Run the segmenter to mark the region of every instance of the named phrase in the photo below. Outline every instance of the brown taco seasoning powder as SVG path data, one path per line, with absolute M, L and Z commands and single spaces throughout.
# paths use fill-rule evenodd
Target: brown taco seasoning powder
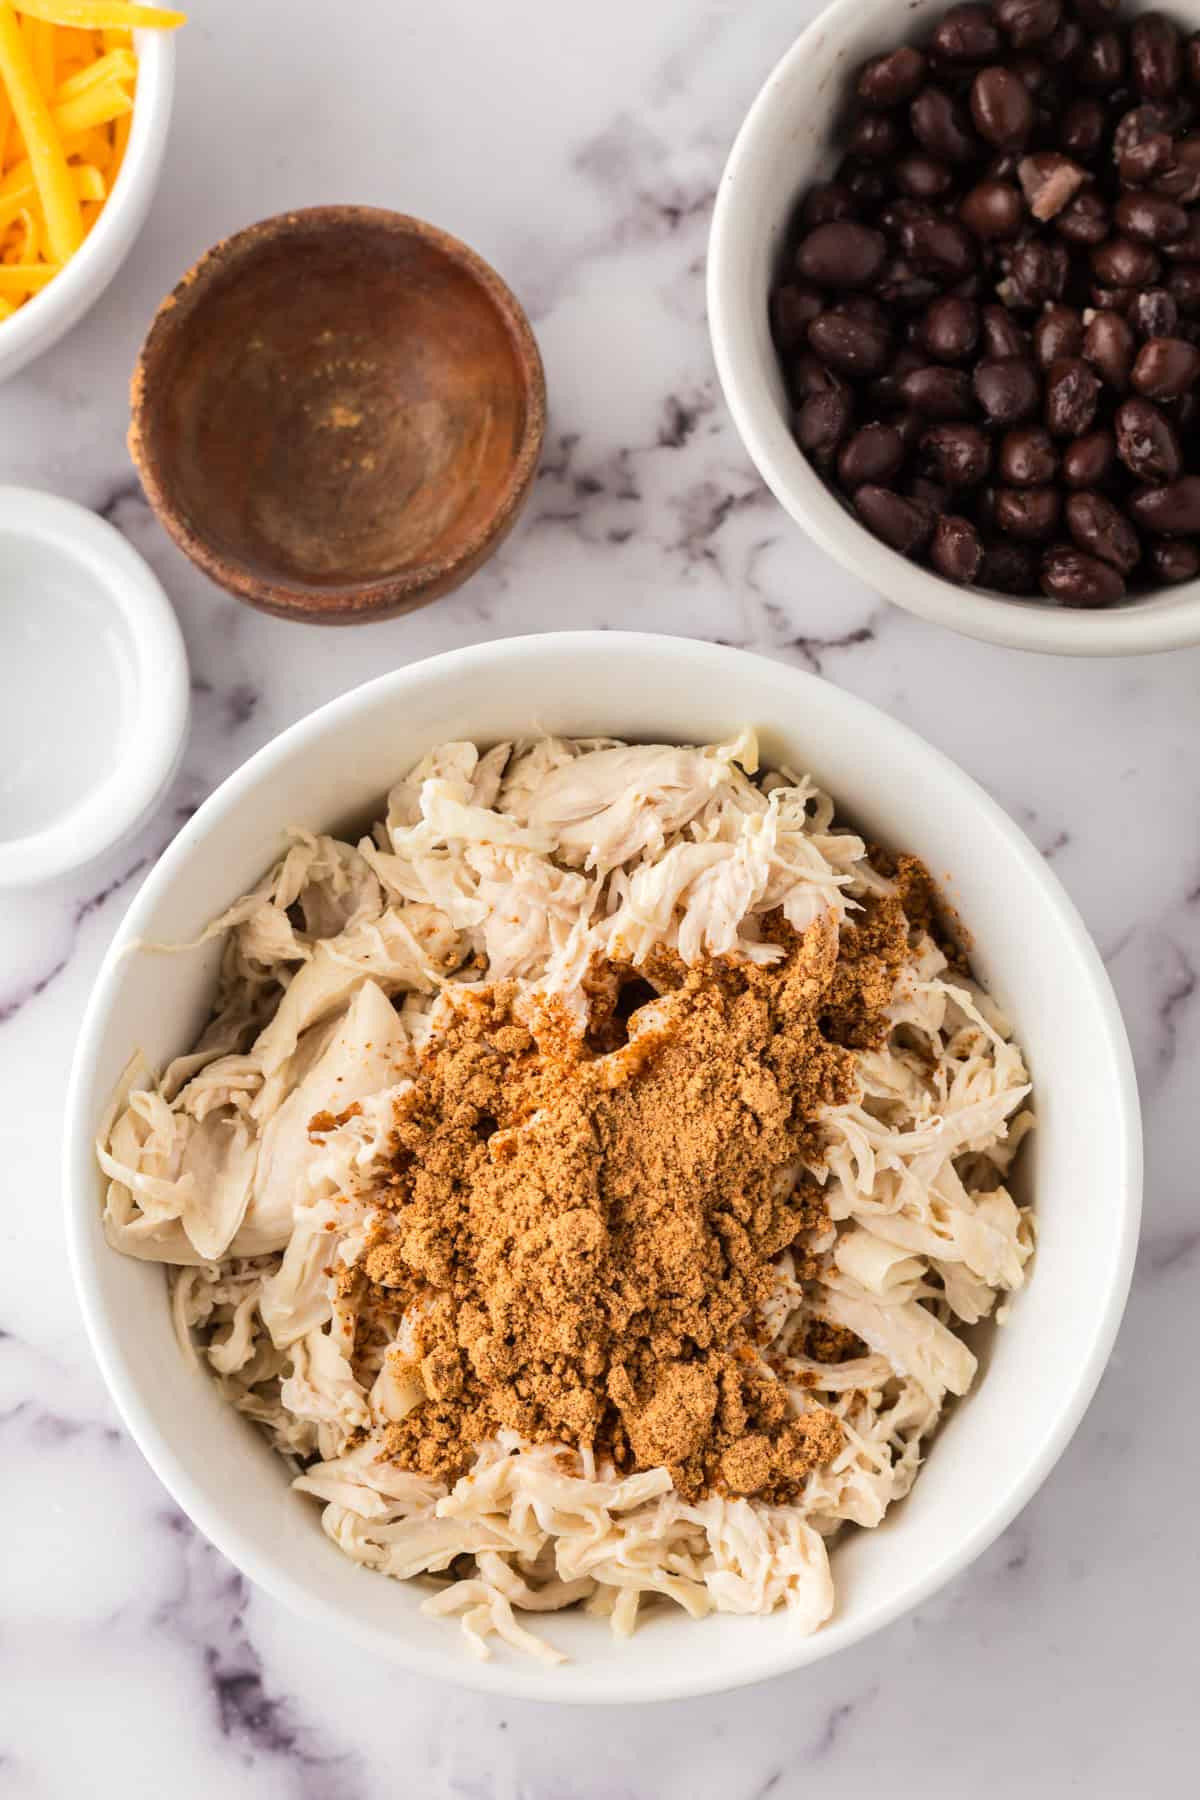
M 462 991 L 447 1002 L 412 1089 L 397 1102 L 389 1174 L 374 1198 L 386 1210 L 362 1265 L 378 1311 L 415 1310 L 414 1357 L 427 1398 L 387 1432 L 386 1455 L 402 1466 L 453 1480 L 469 1467 L 477 1446 L 505 1426 L 531 1441 L 593 1446 L 622 1472 L 665 1464 L 685 1497 L 714 1490 L 786 1501 L 841 1444 L 841 1425 L 819 1406 L 797 1416 L 755 1347 L 759 1304 L 773 1288 L 772 1261 L 792 1245 L 799 1279 L 816 1272 L 805 1245 L 828 1220 L 816 1185 L 791 1182 L 799 1159 L 819 1156 L 818 1110 L 855 1094 L 855 1051 L 883 1043 L 894 982 L 908 951 L 909 925 L 900 896 L 873 901 L 838 933 L 828 917 L 798 936 L 776 915 L 765 928 L 786 954 L 767 968 L 722 958 L 688 969 L 672 954 L 656 954 L 641 971 L 613 964 L 592 971 L 590 1029 L 581 1039 L 555 1005 L 519 1005 L 513 983 Z M 900 893 L 910 905 L 924 881 L 906 870 Z M 627 1030 L 621 1016 L 631 999 L 640 1006 Z

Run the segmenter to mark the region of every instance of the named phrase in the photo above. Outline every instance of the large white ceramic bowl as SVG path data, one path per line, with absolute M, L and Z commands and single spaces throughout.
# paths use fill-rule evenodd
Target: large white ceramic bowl
M 1065 609 L 1044 601 L 1010 599 L 956 586 L 893 551 L 869 533 L 827 488 L 791 437 L 785 393 L 768 327 L 767 294 L 794 206 L 807 185 L 828 177 L 841 154 L 834 146 L 834 129 L 857 65 L 874 54 L 925 37 L 948 7 L 943 0 L 833 0 L 771 71 L 737 136 L 718 189 L 708 251 L 707 298 L 712 346 L 725 398 L 743 442 L 762 477 L 790 516 L 847 570 L 885 597 L 922 617 L 974 637 L 1014 648 L 1075 655 L 1137 654 L 1200 643 L 1200 580 L 1100 610 Z M 1168 4 L 1164 9 L 1191 31 L 1184 6 Z M 1122 8 L 1127 15 L 1150 9 L 1152 0 L 1135 0 Z
M 185 826 L 132 905 L 104 964 L 80 1035 L 65 1116 L 65 1179 L 70 1247 L 80 1299 L 99 1364 L 132 1435 L 178 1504 L 239 1568 L 338 1642 L 341 1638 L 418 1671 L 516 1695 L 568 1701 L 649 1701 L 731 1687 L 795 1669 L 865 1637 L 934 1591 L 980 1553 L 1032 1495 L 1070 1439 L 1104 1368 L 1126 1299 L 1140 1211 L 1140 1134 L 1134 1074 L 1118 1008 L 1096 950 L 1054 875 L 1007 815 L 947 759 L 880 712 L 819 679 L 745 653 L 664 637 L 582 632 L 511 640 L 453 652 L 388 675 L 328 705 L 275 740 L 228 780 Z M 1028 1147 L 1025 1178 L 1038 1206 L 1039 1249 L 1031 1281 L 985 1354 L 978 1386 L 938 1435 L 914 1492 L 877 1531 L 854 1534 L 835 1554 L 836 1616 L 817 1636 L 798 1636 L 786 1617 L 692 1621 L 676 1611 L 656 1615 L 628 1642 L 615 1642 L 601 1620 L 558 1615 L 548 1629 L 573 1660 L 553 1672 L 506 1655 L 482 1666 L 467 1657 L 456 1626 L 420 1616 L 421 1588 L 393 1583 L 349 1562 L 321 1533 L 317 1505 L 289 1491 L 285 1468 L 201 1371 L 186 1367 L 172 1336 L 162 1269 L 110 1252 L 100 1231 L 101 1183 L 91 1149 L 99 1118 L 126 1059 L 138 1045 L 158 1064 L 191 1044 L 207 1016 L 221 950 L 216 943 L 174 958 L 129 949 L 134 939 L 186 941 L 271 864 L 286 824 L 353 831 L 379 814 L 386 787 L 431 744 L 455 736 L 487 742 L 540 730 L 675 741 L 717 740 L 745 721 L 760 729 L 765 756 L 811 771 L 872 838 L 917 852 L 939 873 L 977 942 L 977 970 L 1014 1017 L 1034 1075 L 1040 1124 Z
M 0 381 L 9 378 L 58 341 L 105 291 L 128 254 L 146 218 L 159 178 L 167 140 L 174 86 L 175 46 L 172 32 L 139 30 L 133 35 L 139 64 L 129 142 L 114 188 L 82 246 L 51 283 L 0 324 Z

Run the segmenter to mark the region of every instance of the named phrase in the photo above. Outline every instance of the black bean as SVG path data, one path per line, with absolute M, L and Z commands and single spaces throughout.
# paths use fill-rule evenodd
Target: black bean
M 886 305 L 908 311 L 924 308 L 939 292 L 939 283 L 927 275 L 919 274 L 904 257 L 888 258 L 881 273 L 878 290 L 879 296 Z
M 1039 307 L 1046 302 L 1059 300 L 1062 296 L 1069 271 L 1069 254 L 1065 245 L 1039 238 L 1029 238 L 1018 244 L 1012 252 L 1008 277 L 1013 291 L 1013 303 L 1029 307 Z
M 1108 287 L 1098 282 L 1091 286 L 1090 296 L 1093 309 L 1100 311 L 1111 311 L 1119 313 L 1123 316 L 1127 315 L 1136 296 L 1136 290 L 1129 287 Z
M 1003 44 L 990 7 L 980 4 L 960 4 L 950 8 L 940 21 L 933 34 L 931 46 L 936 55 L 944 61 L 965 65 L 982 63 L 998 55 Z
M 858 210 L 853 197 L 848 188 L 841 182 L 829 182 L 816 185 L 808 190 L 799 208 L 798 222 L 803 231 L 810 231 L 820 225 L 855 219 Z
M 860 72 L 857 85 L 858 96 L 867 105 L 884 108 L 897 106 L 911 99 L 919 89 L 925 77 L 927 60 L 921 51 L 911 46 L 903 46 L 887 54 L 879 56 L 866 63 Z
M 868 378 L 880 374 L 886 366 L 890 347 L 890 335 L 887 328 L 871 322 L 830 311 L 822 314 L 809 327 L 809 344 L 826 365 L 851 378 Z
M 1139 93 L 1148 100 L 1164 100 L 1174 96 L 1182 83 L 1183 63 L 1181 34 L 1173 22 L 1161 13 L 1151 12 L 1140 16 L 1134 21 L 1130 34 L 1130 57 L 1134 83 Z
M 1157 105 L 1143 103 L 1124 112 L 1112 129 L 1112 156 L 1122 179 L 1137 185 L 1170 160 L 1173 119 L 1166 109 Z M 1165 160 L 1163 149 L 1164 140 L 1166 145 Z
M 927 506 L 935 518 L 948 512 L 951 501 L 950 490 L 943 484 L 924 476 L 915 475 L 907 482 L 905 491 L 909 497 Z
M 860 116 L 851 127 L 846 141 L 849 153 L 867 163 L 882 163 L 892 161 L 902 148 L 904 140 L 896 120 L 886 113 L 868 113 Z
M 1193 89 L 1200 90 L 1200 32 L 1197 32 L 1189 39 L 1185 48 L 1185 63 L 1189 84 Z
M 835 303 L 831 309 L 835 314 L 866 322 L 890 333 L 890 318 L 886 306 L 874 295 L 853 293 Z
M 995 13 L 997 23 L 1015 48 L 1022 49 L 1044 42 L 1056 30 L 1062 15 L 1061 0 L 996 0 Z
M 801 284 L 785 283 L 773 291 L 770 300 L 770 318 L 773 341 L 781 354 L 785 356 L 803 348 L 807 340 L 808 327 L 823 309 L 823 300 L 815 289 Z
M 961 108 L 944 89 L 930 83 L 917 95 L 910 108 L 910 121 L 914 135 L 918 141 L 931 155 L 949 163 L 957 164 L 973 160 L 979 151 L 979 145 Z
M 1200 394 L 1194 389 L 1178 397 L 1175 401 L 1166 403 L 1166 410 L 1176 431 L 1183 436 L 1193 433 L 1200 424 Z
M 1023 357 L 1013 356 L 997 359 L 986 359 L 976 365 L 973 378 L 974 391 L 979 404 L 994 423 L 1006 425 L 1019 423 L 1036 414 L 1041 400 L 1041 387 L 1033 365 Z
M 970 585 L 978 578 L 983 560 L 983 547 L 978 531 L 972 522 L 960 516 L 951 514 L 938 518 L 929 552 L 931 563 L 935 570 L 945 578 L 960 585 Z
M 1065 111 L 1060 128 L 1060 141 L 1065 152 L 1072 157 L 1084 163 L 1089 162 L 1095 157 L 1101 146 L 1105 125 L 1105 114 L 1102 105 L 1096 100 L 1084 98 L 1070 103 Z
M 1032 98 L 1039 103 L 1039 116 L 1047 101 L 1058 93 L 1058 79 L 1039 51 L 1014 54 L 1007 65 L 1024 85 Z
M 1005 149 L 1021 148 L 1027 141 L 1034 125 L 1034 103 L 1025 84 L 1006 67 L 994 66 L 982 70 L 973 81 L 970 99 L 971 114 L 978 132 L 989 143 Z
M 1053 364 L 1046 375 L 1045 422 L 1053 437 L 1074 438 L 1088 431 L 1094 422 L 1100 391 L 1100 382 L 1088 364 L 1080 358 L 1067 357 Z
M 903 345 L 896 353 L 888 370 L 867 387 L 867 399 L 872 409 L 877 413 L 884 413 L 896 410 L 906 404 L 901 385 L 905 376 L 913 371 L 926 365 L 926 358 L 911 345 Z
M 892 172 L 897 186 L 903 194 L 922 200 L 932 200 L 946 193 L 953 185 L 954 177 L 949 164 L 922 151 L 911 151 L 896 162 Z
M 1174 142 L 1171 165 L 1153 178 L 1152 184 L 1155 191 L 1187 206 L 1193 205 L 1200 197 L 1200 138 L 1194 134 Z
M 941 420 L 955 420 L 969 417 L 972 409 L 970 379 L 963 371 L 938 365 L 919 368 L 905 375 L 900 385 L 903 398 L 913 410 L 927 418 Z
M 1081 314 L 1073 308 L 1058 304 L 1047 308 L 1034 323 L 1032 338 L 1036 359 L 1042 368 L 1048 368 L 1051 363 L 1065 356 L 1079 355 L 1082 350 L 1085 330 Z
M 999 473 L 1005 484 L 1018 487 L 1040 486 L 1053 482 L 1057 477 L 1059 465 L 1058 454 L 1048 433 L 1041 426 L 1016 426 L 1004 434 L 999 447 Z
M 1116 287 L 1139 288 L 1156 284 L 1161 272 L 1160 259 L 1152 247 L 1128 237 L 1115 236 L 1090 251 L 1091 265 L 1098 279 L 1107 286 Z
M 1100 32 L 1088 40 L 1076 66 L 1076 75 L 1080 85 L 1094 92 L 1106 93 L 1116 88 L 1124 72 L 1125 60 L 1123 44 L 1117 32 L 1110 30 Z
M 953 218 L 916 218 L 902 225 L 900 235 L 903 252 L 917 269 L 946 280 L 960 280 L 971 273 L 976 259 L 976 250 L 972 239 L 966 228 Z
M 795 436 L 800 447 L 818 466 L 829 463 L 849 430 L 854 412 L 849 394 L 842 388 L 823 393 L 812 393 L 803 400 L 796 415 L 794 424 Z
M 801 276 L 819 286 L 835 289 L 865 287 L 879 274 L 887 254 L 886 240 L 880 232 L 854 222 L 842 220 L 816 226 L 799 244 L 796 254 L 796 267 Z
M 1037 553 L 1030 547 L 1012 539 L 992 545 L 986 549 L 977 580 L 979 586 L 1004 593 L 1018 595 L 1032 595 L 1037 591 L 1038 579 Z
M 933 513 L 923 503 L 906 498 L 883 486 L 867 483 L 855 492 L 853 503 L 858 516 L 871 532 L 904 555 L 913 555 L 926 543 L 932 534 L 934 523 Z
M 794 398 L 798 402 L 814 394 L 826 394 L 837 391 L 848 395 L 849 391 L 841 377 L 834 374 L 811 350 L 806 349 L 788 364 L 788 378 L 790 390 Z
M 1158 482 L 1176 481 L 1183 472 L 1183 452 L 1174 428 L 1166 416 L 1150 400 L 1126 400 L 1117 410 L 1113 420 L 1117 435 L 1117 455 L 1137 481 Z
M 1126 319 L 1116 312 L 1096 313 L 1087 326 L 1082 345 L 1082 356 L 1097 370 L 1104 381 L 1118 394 L 1126 393 L 1136 348 L 1134 334 Z
M 970 423 L 948 422 L 930 427 L 920 440 L 925 466 L 948 487 L 956 489 L 976 486 L 987 476 L 991 460 L 991 444 L 984 432 Z
M 1200 264 L 1181 264 L 1172 268 L 1167 274 L 1167 287 L 1180 312 L 1191 319 L 1200 316 Z
M 1124 598 L 1125 584 L 1120 572 L 1108 564 L 1077 549 L 1056 547 L 1043 555 L 1040 572 L 1040 586 L 1045 595 L 1067 606 L 1088 608 L 1108 605 Z
M 1091 246 L 1102 244 L 1109 232 L 1110 224 L 1108 207 L 1100 195 L 1085 189 L 1055 218 L 1054 225 L 1058 234 L 1072 244 Z
M 1043 223 L 1054 218 L 1066 208 L 1090 178 L 1084 169 L 1059 152 L 1043 151 L 1020 159 L 1018 177 L 1033 217 Z
M 1141 553 L 1140 541 L 1125 515 L 1107 499 L 1098 493 L 1086 491 L 1072 493 L 1066 502 L 1065 515 L 1068 531 L 1080 549 L 1103 560 L 1128 575 L 1139 560 Z
M 1193 263 L 1200 262 L 1200 210 L 1195 210 L 1189 213 L 1188 229 L 1184 237 L 1164 247 L 1165 256 L 1173 263 Z
M 1025 216 L 1021 193 L 1012 183 L 990 177 L 975 185 L 964 197 L 959 206 L 959 217 L 975 237 L 985 240 L 1001 240 L 1016 237 Z
M 936 361 L 957 362 L 972 354 L 978 346 L 980 331 L 979 308 L 971 301 L 946 295 L 932 302 L 918 324 L 918 342 Z
M 1200 476 L 1184 476 L 1166 485 L 1146 488 L 1135 493 L 1130 502 L 1130 509 L 1136 521 L 1157 536 L 1193 535 L 1200 531 Z
M 1132 191 L 1121 195 L 1114 208 L 1114 220 L 1117 227 L 1129 237 L 1157 245 L 1164 245 L 1181 240 L 1188 231 L 1188 216 L 1183 207 L 1161 194 Z
M 1158 539 L 1151 544 L 1148 557 L 1151 569 L 1157 580 L 1166 584 L 1175 584 L 1193 580 L 1200 572 L 1200 549 L 1195 542 L 1183 539 Z
M 1027 359 L 1030 353 L 1030 341 L 1005 306 L 993 303 L 984 307 L 982 313 L 982 330 L 984 347 L 987 358 L 994 360 L 1015 357 Z
M 879 211 L 876 218 L 876 225 L 890 237 L 899 238 L 902 231 L 918 221 L 934 222 L 940 215 L 929 202 L 903 194 L 891 198 Z
M 1129 324 L 1136 334 L 1144 338 L 1174 336 L 1178 325 L 1179 309 L 1175 298 L 1167 289 L 1149 289 L 1135 296 L 1128 315 Z
M 1052 536 L 1058 524 L 1062 506 L 1061 492 L 1055 485 L 1030 488 L 1001 487 L 996 490 L 994 504 L 994 522 L 997 529 L 1024 542 L 1044 542 Z
M 1200 349 L 1181 338 L 1153 338 L 1140 350 L 1132 372 L 1132 384 L 1139 393 L 1153 400 L 1174 400 L 1190 389 L 1200 374 Z
M 852 490 L 866 482 L 887 484 L 897 476 L 904 461 L 904 445 L 899 431 L 892 425 L 877 422 L 864 425 L 852 435 L 843 446 L 838 457 L 838 476 L 844 486 Z
M 1117 164 L 1120 181 L 1127 187 L 1138 188 L 1149 184 L 1174 166 L 1174 148 L 1172 138 L 1164 132 L 1158 132 L 1129 145 L 1117 153 Z
M 839 175 L 854 198 L 859 218 L 868 218 L 885 202 L 891 191 L 890 172 L 885 172 L 881 166 L 862 161 L 851 163 L 849 159 L 840 166 Z
M 1063 18 L 1041 47 L 1041 54 L 1047 63 L 1056 68 L 1074 61 L 1083 47 L 1084 39 L 1083 29 L 1076 19 Z
M 1074 11 L 1083 26 L 1100 31 L 1110 24 L 1119 10 L 1121 0 L 1074 0 Z
M 1095 488 L 1108 481 L 1114 469 L 1116 458 L 1116 442 L 1112 431 L 1105 427 L 1099 427 L 1083 434 L 1067 445 L 1063 452 L 1062 471 L 1064 481 L 1070 489 Z

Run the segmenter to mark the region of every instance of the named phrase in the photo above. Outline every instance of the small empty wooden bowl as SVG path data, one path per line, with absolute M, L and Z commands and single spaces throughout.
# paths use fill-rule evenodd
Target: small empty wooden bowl
M 130 449 L 149 499 L 172 538 L 207 575 L 236 596 L 278 616 L 316 623 L 349 623 L 401 614 L 455 588 L 485 561 L 514 523 L 533 481 L 544 431 L 545 391 L 541 358 L 523 309 L 494 270 L 464 244 L 420 220 L 368 207 L 313 208 L 268 219 L 213 247 L 162 304 L 143 347 L 133 381 Z

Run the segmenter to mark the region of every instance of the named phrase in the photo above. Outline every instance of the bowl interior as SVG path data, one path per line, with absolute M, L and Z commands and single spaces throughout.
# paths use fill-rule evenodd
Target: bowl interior
M 54 823 L 67 821 L 110 776 L 124 752 L 127 723 L 137 703 L 135 655 L 128 623 L 114 603 L 111 589 L 85 557 L 60 542 L 30 535 L 0 517 L 0 591 L 20 598 L 0 609 L 0 662 L 6 673 L 6 695 L 0 723 L 0 845 L 26 838 Z M 44 722 L 53 715 L 59 719 L 54 755 L 45 756 Z
M 740 130 L 718 188 L 708 259 L 708 308 L 715 359 L 727 403 L 746 448 L 768 486 L 791 516 L 835 559 L 878 592 L 927 618 L 986 640 L 1023 648 L 1075 654 L 1138 653 L 1200 641 L 1200 580 L 1093 611 L 1063 608 L 1037 598 L 1015 599 L 957 586 L 906 559 L 871 535 L 816 473 L 791 436 L 789 404 L 769 328 L 767 299 L 798 200 L 812 182 L 828 178 L 841 154 L 835 143 L 856 70 L 867 58 L 906 43 L 923 41 L 948 8 L 945 0 L 911 0 L 901 9 L 891 0 L 833 0 L 771 71 Z M 1191 30 L 1180 7 L 1166 6 L 1185 30 Z M 1136 0 L 1127 12 L 1149 10 L 1149 0 Z
M 429 577 L 456 562 L 511 501 L 532 424 L 531 343 L 513 297 L 488 267 L 446 235 L 399 215 L 339 206 L 271 219 L 216 248 L 182 283 L 152 329 L 139 370 L 136 447 L 163 504 L 219 563 L 235 566 L 267 589 L 316 593 Z
M 1132 1068 L 1114 998 L 1094 949 L 1056 880 L 1007 817 L 944 758 L 867 705 L 816 679 L 751 656 L 698 644 L 617 634 L 575 634 L 502 643 L 451 654 L 385 677 L 316 714 L 255 757 L 189 822 L 139 896 L 108 956 L 82 1033 L 67 1118 L 67 1180 L 70 1234 L 84 1312 L 111 1388 L 142 1449 L 183 1507 L 238 1565 L 295 1607 L 422 1671 L 520 1694 L 568 1700 L 650 1700 L 737 1685 L 819 1658 L 886 1622 L 966 1565 L 1014 1515 L 1059 1455 L 1098 1379 L 1124 1303 L 1138 1218 L 1139 1146 Z M 419 1615 L 420 1588 L 384 1581 L 347 1562 L 321 1534 L 317 1506 L 289 1492 L 285 1469 L 201 1372 L 187 1369 L 173 1341 L 162 1271 L 109 1252 L 100 1231 L 101 1182 L 91 1156 L 95 1127 L 124 1062 L 137 1045 L 157 1064 L 190 1043 L 207 1017 L 220 951 L 216 943 L 174 958 L 121 952 L 131 939 L 188 940 L 272 861 L 286 821 L 325 829 L 358 825 L 378 810 L 387 785 L 434 741 L 467 734 L 485 742 L 541 730 L 689 742 L 716 739 L 747 721 L 761 730 L 764 756 L 813 770 L 855 821 L 885 843 L 922 854 L 976 938 L 978 970 L 1014 1017 L 1036 1081 L 1039 1128 L 1029 1144 L 1025 1176 L 1037 1200 L 1040 1246 L 1032 1280 L 995 1336 L 978 1389 L 948 1419 L 913 1494 L 878 1531 L 853 1534 L 835 1554 L 836 1617 L 814 1638 L 798 1637 L 783 1615 L 757 1621 L 716 1616 L 698 1627 L 675 1612 L 656 1615 L 628 1643 L 615 1642 L 601 1622 L 571 1615 L 547 1621 L 547 1634 L 574 1659 L 553 1673 L 506 1658 L 482 1667 L 468 1659 L 453 1628 Z

